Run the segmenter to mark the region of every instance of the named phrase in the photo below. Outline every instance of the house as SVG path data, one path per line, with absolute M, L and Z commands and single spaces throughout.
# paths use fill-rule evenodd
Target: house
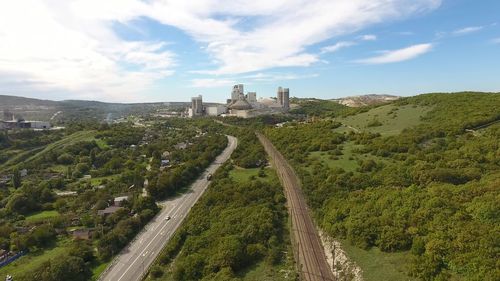
M 47 180 L 55 179 L 64 178 L 64 174 L 55 172 L 46 172 L 48 173 L 44 173 L 43 176 L 44 179 Z
M 168 151 L 164 151 L 161 156 L 163 160 L 164 159 L 169 159 L 170 156 L 170 152 Z
M 187 148 L 188 144 L 184 142 L 181 142 L 175 145 L 174 146 L 175 149 L 179 149 L 182 150 Z
M 79 240 L 88 240 L 92 238 L 92 230 L 90 229 L 77 229 L 73 231 L 72 230 L 72 235 L 74 239 Z
M 98 210 L 97 214 L 100 216 L 105 216 L 111 214 L 113 214 L 119 210 L 123 208 L 124 207 L 116 206 L 111 206 L 102 210 Z
M 24 169 L 20 170 L 20 176 L 22 177 L 26 177 L 28 174 L 28 170 L 27 169 Z
M 6 259 L 8 257 L 9 251 L 2 249 L 0 249 L 0 261 L 2 261 Z
M 127 196 L 122 196 L 114 198 L 114 206 L 118 206 L 118 207 L 122 206 L 123 202 L 128 200 L 129 197 Z
M 11 177 L 10 175 L 0 175 L 0 187 L 5 187 L 9 181 L 10 181 Z
M 77 192 L 75 191 L 55 191 L 56 195 L 59 196 L 63 197 L 64 196 L 76 196 L 77 194 Z

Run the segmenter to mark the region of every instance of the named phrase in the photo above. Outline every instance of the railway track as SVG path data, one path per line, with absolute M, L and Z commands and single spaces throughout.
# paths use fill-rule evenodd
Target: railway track
M 291 167 L 283 156 L 266 137 L 259 133 L 256 133 L 266 152 L 270 157 L 272 162 L 276 169 L 280 180 L 283 186 L 287 200 L 287 206 L 292 224 L 291 229 L 292 235 L 292 240 L 294 251 L 294 255 L 301 280 L 310 281 L 315 281 L 326 280 L 331 281 L 335 280 L 332 272 L 327 262 L 325 254 L 316 228 L 310 215 L 302 190 L 300 186 L 300 182 L 292 167 Z

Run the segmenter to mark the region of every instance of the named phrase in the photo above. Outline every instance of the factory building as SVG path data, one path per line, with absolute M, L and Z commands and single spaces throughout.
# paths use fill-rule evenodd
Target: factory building
M 242 84 L 236 84 L 238 85 L 234 85 L 231 94 L 231 98 L 232 102 L 236 102 L 239 98 L 240 94 L 244 94 L 244 85 Z
M 203 96 L 199 95 L 196 97 L 192 97 L 191 102 L 191 109 L 189 113 L 189 114 L 191 117 L 195 116 L 199 116 L 203 115 L 203 106 L 202 97 Z
M 279 87 L 277 91 L 277 103 L 282 107 L 284 111 L 288 111 L 290 106 L 289 99 L 289 88 L 285 88 Z
M 1 123 L 0 125 L 0 129 L 36 129 L 40 130 L 51 129 L 52 127 L 50 123 L 49 122 L 41 121 L 36 121 L 12 120 L 10 121 L 0 121 Z
M 248 92 L 247 97 L 247 101 L 250 103 L 256 103 L 257 101 L 256 92 Z
M 206 114 L 210 116 L 219 116 L 227 112 L 227 107 L 223 105 L 216 105 L 214 106 L 210 106 L 206 107 Z
M 256 92 L 248 92 L 245 96 L 243 84 L 237 84 L 232 87 L 231 93 L 231 97 L 225 105 L 217 104 L 211 104 L 203 108 L 202 96 L 194 97 L 192 99 L 191 107 L 187 109 L 189 117 L 204 116 L 234 116 L 247 118 L 265 114 L 276 114 L 286 112 L 290 109 L 289 94 L 289 89 L 285 88 L 279 87 L 277 93 L 277 100 L 261 98 L 258 101 Z

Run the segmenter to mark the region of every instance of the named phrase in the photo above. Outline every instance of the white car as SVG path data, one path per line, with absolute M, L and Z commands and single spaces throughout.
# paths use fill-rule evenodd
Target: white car
M 167 221 L 168 221 L 172 218 L 169 216 L 168 216 L 164 219 Z

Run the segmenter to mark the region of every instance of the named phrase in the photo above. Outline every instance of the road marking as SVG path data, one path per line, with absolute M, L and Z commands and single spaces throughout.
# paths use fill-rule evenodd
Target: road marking
M 143 250 L 134 260 L 125 270 L 124 272 L 117 281 L 120 281 L 128 271 L 135 263 L 140 257 L 144 252 L 151 244 L 157 237 L 160 233 L 161 232 L 158 232 L 145 247 Z M 161 228 L 160 231 L 162 231 L 168 224 L 165 223 Z M 182 208 L 179 207 L 174 214 L 175 216 L 178 212 L 178 211 L 182 209 Z
M 169 211 L 176 211 L 171 215 L 173 219 L 180 211 L 179 220 L 176 220 L 171 229 L 167 230 L 167 235 L 172 235 L 178 228 L 191 209 L 208 186 L 210 183 L 204 178 L 199 178 L 200 181 L 195 183 L 192 187 L 193 193 L 187 195 L 176 199 L 172 200 L 173 206 Z M 168 221 L 154 219 L 152 224 L 154 224 L 154 231 L 160 225 L 160 229 L 155 235 L 145 227 L 141 235 L 150 241 L 124 271 L 117 281 L 120 281 L 142 255 L 144 258 L 149 251 L 148 250 L 143 256 L 145 250 L 149 248 L 154 241 L 159 242 L 162 247 L 166 244 L 168 238 L 163 241 L 161 240 L 157 240 L 158 235 L 162 235 L 164 228 L 168 226 Z M 226 158 L 225 161 L 227 161 L 237 145 L 237 139 L 233 137 L 228 136 L 229 142 L 229 146 L 224 151 L 222 155 L 219 155 L 218 159 Z M 222 165 L 212 163 L 207 169 L 214 172 Z M 165 208 L 158 218 L 164 214 L 168 213 L 167 208 Z M 140 244 L 134 243 L 130 246 L 137 246 L 134 248 L 139 248 Z M 152 249 L 151 255 L 155 256 L 155 249 Z M 118 258 L 118 262 L 124 265 L 127 265 Z M 144 267 L 145 258 L 142 262 Z M 144 268 L 141 273 L 141 276 L 144 272 Z M 118 274 L 123 271 L 119 270 Z M 114 273 L 109 276 L 114 276 Z M 130 255 L 135 254 L 131 252 Z M 131 250 L 134 247 L 130 247 Z

